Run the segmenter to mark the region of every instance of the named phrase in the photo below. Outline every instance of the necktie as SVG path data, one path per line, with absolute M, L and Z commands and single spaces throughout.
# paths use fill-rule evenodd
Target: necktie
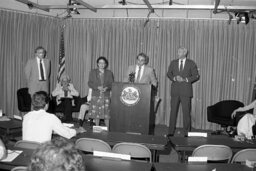
M 40 60 L 40 68 L 41 80 L 44 81 L 45 80 L 43 67 L 42 60 Z
M 181 60 L 180 63 L 180 71 L 184 70 L 183 69 L 183 60 Z
M 139 66 L 138 74 L 137 75 L 136 82 L 139 82 L 141 74 L 141 66 Z
M 64 90 L 64 97 L 67 97 L 68 95 L 68 91 L 66 90 Z

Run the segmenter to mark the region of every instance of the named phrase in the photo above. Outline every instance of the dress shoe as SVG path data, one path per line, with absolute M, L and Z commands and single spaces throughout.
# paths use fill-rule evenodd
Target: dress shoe
M 173 137 L 173 134 L 168 134 L 164 136 L 167 138 Z
M 95 126 L 96 125 L 93 121 L 93 119 L 90 119 L 89 123 L 90 121 L 90 126 Z
M 79 119 L 78 123 L 80 124 L 78 125 L 82 127 L 83 125 L 83 120 Z

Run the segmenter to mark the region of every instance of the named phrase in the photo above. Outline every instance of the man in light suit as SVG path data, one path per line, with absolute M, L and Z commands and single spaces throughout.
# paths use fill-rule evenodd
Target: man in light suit
M 56 97 L 58 107 L 59 105 L 62 110 L 63 108 L 64 118 L 63 122 L 71 122 L 73 121 L 72 114 L 72 107 L 74 104 L 74 97 L 78 97 L 79 96 L 79 92 L 75 89 L 73 83 L 72 85 L 71 80 L 69 76 L 65 74 L 63 75 L 62 75 L 60 83 L 57 83 L 56 87 L 53 91 L 51 96 Z
M 28 60 L 28 61 L 25 67 L 25 73 L 28 85 L 29 92 L 31 96 L 36 92 L 40 91 L 44 91 L 48 93 L 49 95 L 49 83 L 51 68 L 51 64 L 49 59 L 45 58 L 46 54 L 46 50 L 42 47 L 40 46 L 35 49 L 35 58 L 33 59 Z
M 157 89 L 157 81 L 155 73 L 153 68 L 146 65 L 144 65 L 148 63 L 148 57 L 146 54 L 142 53 L 141 53 L 137 55 L 137 64 L 135 65 L 131 65 L 129 66 L 126 74 L 124 80 L 124 82 L 129 82 L 129 76 L 132 72 L 133 73 L 135 74 L 134 81 L 136 83 L 148 83 L 153 85 L 155 89 L 156 87 Z
M 166 136 L 173 136 L 175 132 L 176 123 L 179 106 L 180 102 L 182 104 L 183 120 L 183 125 L 185 132 L 185 134 L 190 131 L 191 131 L 191 118 L 190 114 L 191 110 L 191 99 L 193 96 L 192 83 L 193 83 L 198 80 L 199 80 L 199 76 L 198 69 L 194 61 L 189 59 L 187 59 L 188 50 L 184 47 L 180 47 L 178 50 L 178 59 L 171 61 L 167 74 L 167 77 L 172 81 L 171 88 L 171 109 L 169 127 L 168 135 Z

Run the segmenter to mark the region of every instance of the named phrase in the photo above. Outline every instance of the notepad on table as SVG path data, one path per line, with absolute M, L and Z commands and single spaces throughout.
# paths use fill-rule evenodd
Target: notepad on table
M 22 117 L 17 115 L 12 116 L 15 118 L 13 119 L 22 120 Z
M 188 162 L 207 162 L 207 157 L 188 157 Z
M 97 151 L 93 151 L 93 154 L 94 156 L 103 157 L 116 158 L 124 160 L 131 160 L 131 156 L 127 154 L 123 154 L 108 152 Z
M 207 137 L 207 133 L 199 132 L 188 132 L 188 137 Z
M 74 124 L 70 123 L 63 123 L 63 125 L 70 128 L 74 127 Z
M 97 132 L 108 131 L 108 127 L 104 126 L 93 126 L 93 132 Z
M 9 162 L 13 161 L 16 157 L 22 153 L 24 151 L 18 150 L 7 150 L 8 155 L 7 156 L 5 159 L 1 160 L 1 162 Z

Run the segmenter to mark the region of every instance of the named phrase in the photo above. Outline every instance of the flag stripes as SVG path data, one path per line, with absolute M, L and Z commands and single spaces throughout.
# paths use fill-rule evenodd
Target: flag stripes
M 65 71 L 65 49 L 64 45 L 65 47 L 64 42 L 64 27 L 62 27 L 61 30 L 60 40 L 59 55 L 59 63 L 57 77 L 57 81 L 59 82 L 62 75 Z

